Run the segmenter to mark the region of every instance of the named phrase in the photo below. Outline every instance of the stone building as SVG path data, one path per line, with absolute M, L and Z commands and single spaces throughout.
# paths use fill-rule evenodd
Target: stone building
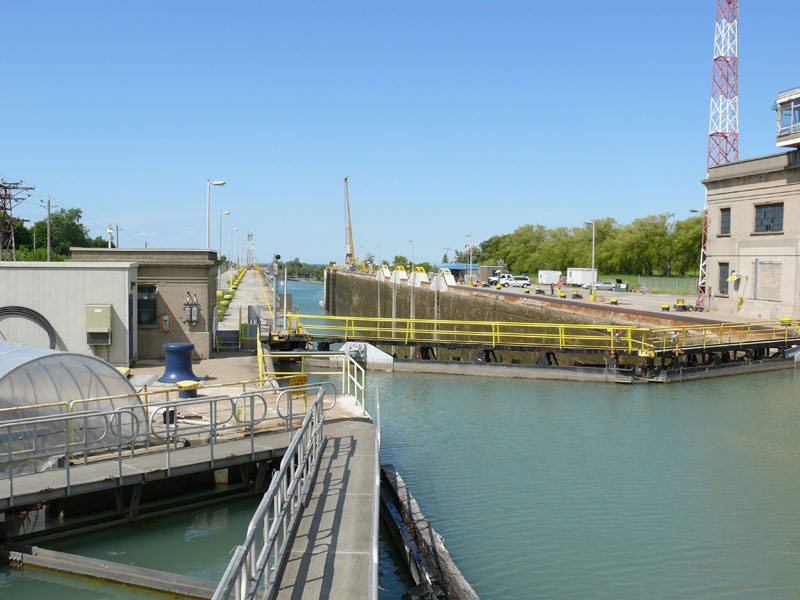
M 737 314 L 755 319 L 800 318 L 800 150 L 800 88 L 781 94 L 773 107 L 778 113 L 777 145 L 796 149 L 787 152 L 739 161 L 710 168 L 708 178 L 703 182 L 707 190 L 708 211 L 707 266 L 707 283 L 710 293 L 708 304 L 712 310 Z

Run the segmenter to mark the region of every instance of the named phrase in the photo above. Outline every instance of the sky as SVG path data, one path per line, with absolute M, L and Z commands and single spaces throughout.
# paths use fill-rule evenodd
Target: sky
M 476 243 L 528 223 L 572 227 L 594 218 L 613 217 L 624 224 L 644 215 L 672 212 L 680 219 L 703 207 L 716 0 L 523 2 L 493 1 L 251 2 L 6 0 L 2 5 L 4 90 L 0 104 L 0 176 L 37 186 L 33 196 L 15 214 L 35 221 L 45 216 L 39 200 L 51 196 L 54 207 L 80 207 L 92 235 L 104 235 L 108 224 L 121 227 L 120 245 L 127 247 L 206 247 L 206 180 L 226 180 L 211 192 L 211 248 L 219 248 L 219 209 L 232 212 L 222 220 L 222 253 L 228 255 L 231 236 L 253 233 L 257 258 L 266 263 L 274 253 L 314 263 L 345 260 L 344 177 L 348 177 L 356 255 L 411 256 L 412 239 L 416 261 L 438 262 L 447 248 L 464 248 L 468 233 Z M 794 18 L 797 0 L 745 0 L 740 7 L 740 158 L 775 153 L 775 112 L 768 109 L 779 92 L 800 85 L 793 38 L 778 27 Z

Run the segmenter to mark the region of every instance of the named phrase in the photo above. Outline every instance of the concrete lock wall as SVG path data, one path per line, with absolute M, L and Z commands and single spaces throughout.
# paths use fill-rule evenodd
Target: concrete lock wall
M 136 295 L 137 263 L 25 262 L 0 262 L 0 307 L 21 306 L 38 312 L 48 320 L 69 351 L 97 356 L 115 365 L 127 367 L 137 356 Z M 49 347 L 49 339 L 44 330 L 36 324 L 26 319 L 11 317 L 0 320 L 0 338 L 36 347 Z M 111 346 L 88 346 L 86 330 L 86 307 L 90 304 L 111 304 Z
M 706 186 L 708 199 L 707 282 L 712 291 L 711 309 L 758 319 L 776 319 L 784 317 L 800 318 L 800 152 L 793 151 L 710 168 L 709 178 L 703 182 Z M 755 221 L 756 206 L 783 203 L 783 230 L 757 233 Z M 723 209 L 730 211 L 730 233 L 723 233 L 721 226 L 721 213 Z M 729 274 L 737 273 L 739 277 L 733 281 L 726 282 L 725 271 L 721 265 L 727 265 Z M 727 294 L 723 289 L 724 282 L 728 284 Z
M 163 343 L 188 342 L 195 345 L 194 358 L 208 358 L 213 350 L 213 329 L 216 300 L 218 259 L 216 251 L 189 249 L 95 249 L 71 248 L 73 260 L 135 260 L 138 264 L 138 285 L 156 285 L 156 324 L 138 324 L 139 358 L 156 359 L 164 357 Z M 196 293 L 200 307 L 197 324 L 184 323 L 184 303 L 188 292 L 193 299 Z M 166 316 L 167 322 L 166 331 L 163 323 Z
M 462 320 L 614 325 L 652 327 L 683 326 L 691 322 L 697 323 L 698 319 L 688 320 L 675 313 L 652 313 L 608 305 L 591 305 L 539 296 L 522 296 L 517 294 L 487 293 L 477 288 L 451 287 L 447 292 L 439 293 L 439 320 Z M 392 297 L 394 285 L 387 282 L 380 283 L 372 276 L 328 270 L 326 279 L 325 304 L 327 310 L 335 315 L 391 318 L 392 313 Z M 427 284 L 414 289 L 415 318 L 435 319 L 435 294 Z M 396 285 L 396 318 L 410 318 L 411 287 L 404 283 Z M 380 284 L 380 316 L 378 312 L 378 288 Z

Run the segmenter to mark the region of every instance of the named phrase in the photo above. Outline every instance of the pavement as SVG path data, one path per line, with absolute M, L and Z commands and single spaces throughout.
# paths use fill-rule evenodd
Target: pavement
M 600 304 L 610 305 L 610 300 L 615 297 L 618 301 L 617 306 L 638 310 L 648 311 L 663 316 L 662 305 L 667 304 L 671 307 L 670 312 L 675 312 L 672 307 L 677 304 L 678 299 L 683 299 L 687 306 L 693 306 L 696 300 L 696 295 L 657 294 L 633 292 L 618 292 L 598 290 L 596 302 L 591 302 L 588 298 L 590 294 L 589 290 L 573 286 L 563 286 L 561 290 L 567 293 L 567 300 L 589 306 Z M 701 312 L 689 311 L 676 312 L 682 317 L 701 320 L 708 320 L 731 323 L 742 322 L 753 322 L 752 318 L 711 310 Z M 488 294 L 501 292 L 505 294 L 510 294 L 558 300 L 549 294 L 549 286 L 541 286 L 545 292 L 544 296 L 535 296 L 536 284 L 531 287 L 531 294 L 525 294 L 523 288 L 507 287 L 500 290 L 483 287 L 470 287 L 466 285 L 456 285 L 460 289 L 484 292 Z M 584 298 L 576 299 L 571 298 L 573 290 L 577 290 Z M 711 306 L 713 308 L 713 299 Z
M 247 322 L 248 306 L 265 305 L 269 307 L 263 317 L 271 316 L 272 295 L 271 286 L 264 280 L 259 271 L 247 270 L 237 289 L 225 315 L 218 326 L 220 330 L 238 330 L 241 315 L 241 322 Z

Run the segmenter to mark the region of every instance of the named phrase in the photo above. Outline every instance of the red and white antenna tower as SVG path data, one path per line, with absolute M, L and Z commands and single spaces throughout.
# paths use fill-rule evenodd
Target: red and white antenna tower
M 707 162 L 707 175 L 710 167 L 737 161 L 739 156 L 738 79 L 738 26 L 739 0 L 716 0 L 716 19 L 710 117 Z M 707 266 L 706 243 L 708 227 L 708 205 L 706 200 L 703 216 L 703 222 L 697 307 L 702 306 L 706 293 L 706 274 Z

